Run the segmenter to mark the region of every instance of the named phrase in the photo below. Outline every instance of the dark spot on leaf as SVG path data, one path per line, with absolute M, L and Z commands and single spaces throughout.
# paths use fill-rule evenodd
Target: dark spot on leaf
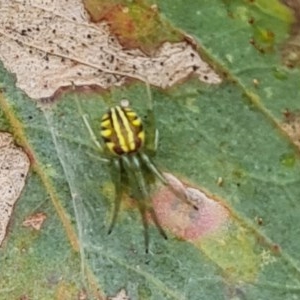
M 263 219 L 260 217 L 258 217 L 257 220 L 257 224 L 261 226 L 262 224 L 263 226 Z
M 280 245 L 276 244 L 273 244 L 272 247 L 272 249 L 275 254 L 279 254 L 281 252 L 281 248 Z
M 253 25 L 255 21 L 253 17 L 251 17 L 250 19 L 249 17 L 248 23 L 252 25 L 252 23 Z

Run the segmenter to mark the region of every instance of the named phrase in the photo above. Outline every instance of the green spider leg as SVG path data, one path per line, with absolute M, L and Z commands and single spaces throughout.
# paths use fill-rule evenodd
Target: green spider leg
M 110 159 L 106 157 L 103 145 L 102 144 L 97 138 L 94 132 L 89 123 L 87 114 L 84 113 L 79 99 L 77 98 L 79 97 L 75 97 L 76 104 L 80 115 L 90 136 L 91 139 L 94 143 L 101 156 L 100 160 L 106 163 L 110 163 Z
M 147 130 L 146 135 L 145 147 L 144 147 L 147 152 L 147 154 L 141 151 L 140 156 L 142 160 L 148 168 L 163 184 L 168 185 L 168 182 L 163 175 L 156 167 L 153 163 L 149 158 L 148 153 L 152 156 L 156 153 L 158 145 L 158 139 L 159 133 L 156 127 L 156 124 L 154 112 L 154 108 L 152 96 L 149 83 L 147 82 L 146 81 L 147 95 L 147 119 L 146 126 Z
M 156 128 L 156 124 L 154 112 L 153 107 L 153 102 L 149 83 L 146 81 L 147 94 L 148 98 L 147 105 L 147 129 L 148 127 L 146 138 L 145 148 L 151 156 L 155 155 L 158 145 L 158 141 L 159 133 Z M 189 199 L 187 195 L 180 193 L 170 185 L 166 178 L 164 176 L 157 168 L 154 164 L 149 158 L 147 154 L 140 152 L 140 156 L 142 160 L 148 168 L 162 183 L 170 188 L 174 194 L 196 210 L 198 210 L 198 208 L 193 201 Z
M 114 209 L 112 219 L 108 230 L 108 234 L 112 234 L 111 233 L 115 225 L 120 208 L 122 196 L 122 190 L 121 173 L 122 169 L 121 164 L 119 159 L 114 159 L 112 163 L 112 166 L 111 177 L 114 183 L 115 191 L 114 205 Z
M 136 154 L 131 156 L 126 156 L 122 157 L 122 161 L 125 169 L 129 178 L 131 186 L 135 186 L 137 184 L 138 188 L 136 192 L 138 195 L 137 200 L 138 208 L 140 212 L 142 217 L 142 221 L 144 229 L 144 235 L 145 247 L 146 253 L 148 253 L 149 245 L 149 228 L 147 218 L 147 212 L 149 212 L 151 217 L 159 232 L 166 240 L 167 236 L 160 224 L 156 214 L 152 206 L 151 198 L 148 190 L 146 184 L 143 173 L 142 168 L 139 157 Z
M 157 129 L 156 128 L 156 124 L 154 112 L 154 106 L 151 92 L 149 83 L 146 80 L 147 100 L 147 120 L 145 121 L 146 135 L 145 148 L 149 154 L 149 155 L 154 156 L 157 150 L 159 133 Z

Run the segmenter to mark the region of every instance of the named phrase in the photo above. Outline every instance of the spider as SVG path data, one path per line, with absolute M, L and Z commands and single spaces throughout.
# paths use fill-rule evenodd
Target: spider
M 158 169 L 151 159 L 156 153 L 158 142 L 158 131 L 155 126 L 155 119 L 151 94 L 149 84 L 146 84 L 148 97 L 147 114 L 148 126 L 146 135 L 143 122 L 136 112 L 125 103 L 109 108 L 107 112 L 102 116 L 100 132 L 101 139 L 98 140 L 88 121 L 87 117 L 82 111 L 79 102 L 77 102 L 84 122 L 92 139 L 99 151 L 104 161 L 111 163 L 111 178 L 114 184 L 115 189 L 114 208 L 111 222 L 107 234 L 111 234 L 116 222 L 120 208 L 123 190 L 122 188 L 124 176 L 128 180 L 131 190 L 135 192 L 135 196 L 138 208 L 141 214 L 144 231 L 145 252 L 148 253 L 149 247 L 149 236 L 148 229 L 147 212 L 149 212 L 152 219 L 162 237 L 167 240 L 167 235 L 160 224 L 156 214 L 152 206 L 148 183 L 145 177 L 146 172 L 150 172 L 153 176 L 159 180 L 165 185 L 169 185 L 167 180 L 164 176 Z M 196 209 L 198 209 L 186 199 L 184 199 Z M 175 190 L 172 191 L 178 196 Z

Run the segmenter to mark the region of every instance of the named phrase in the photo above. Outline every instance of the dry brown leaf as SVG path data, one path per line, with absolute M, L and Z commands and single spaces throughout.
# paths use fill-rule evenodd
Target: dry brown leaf
M 34 0 L 0 0 L 0 59 L 9 71 L 16 74 L 17 86 L 23 90 L 32 98 L 37 99 L 51 97 L 61 87 L 69 86 L 73 83 L 78 86 L 83 85 L 97 85 L 103 88 L 108 88 L 114 85 L 122 85 L 126 77 L 139 79 L 163 88 L 168 87 L 194 73 L 203 81 L 212 84 L 219 84 L 222 80 L 207 63 L 203 61 L 197 52 L 186 42 L 172 44 L 165 42 L 152 57 L 147 56 L 139 50 L 124 50 L 115 37 L 110 34 L 107 23 L 95 24 L 91 23 L 81 1 L 77 0 L 54 0 L 50 1 Z
M 28 172 L 30 163 L 28 158 L 26 154 L 20 148 L 16 147 L 13 143 L 13 138 L 10 134 L 6 133 L 0 132 L 0 247 L 5 236 L 7 226 L 10 220 L 14 207 L 15 203 L 19 197 L 22 190 L 25 184 L 25 180 Z

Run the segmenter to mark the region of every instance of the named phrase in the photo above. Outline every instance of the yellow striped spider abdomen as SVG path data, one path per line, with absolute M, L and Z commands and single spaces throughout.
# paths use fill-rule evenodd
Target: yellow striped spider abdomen
M 128 107 L 116 106 L 109 109 L 107 113 L 103 115 L 101 122 L 101 135 L 103 139 L 105 144 L 111 153 L 117 155 L 121 155 L 136 152 L 143 146 L 145 139 L 145 133 L 144 133 L 142 121 L 134 111 Z

